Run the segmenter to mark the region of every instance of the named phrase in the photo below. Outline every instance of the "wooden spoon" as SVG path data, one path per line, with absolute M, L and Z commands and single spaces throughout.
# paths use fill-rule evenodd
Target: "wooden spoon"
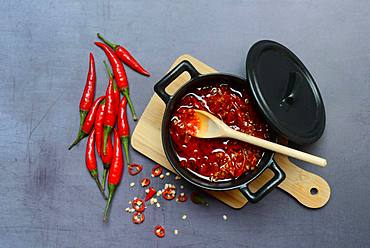
M 196 124 L 195 131 L 190 134 L 199 138 L 231 138 L 239 140 L 260 147 L 294 158 L 310 163 L 323 167 L 325 167 L 327 163 L 325 159 L 306 153 L 275 143 L 259 138 L 237 131 L 231 128 L 219 119 L 211 114 L 207 112 L 199 110 L 195 110 L 196 119 L 200 121 Z

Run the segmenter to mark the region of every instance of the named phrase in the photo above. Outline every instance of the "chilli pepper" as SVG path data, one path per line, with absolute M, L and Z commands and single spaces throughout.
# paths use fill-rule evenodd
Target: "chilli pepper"
M 103 164 L 103 170 L 102 185 L 104 191 L 105 189 L 106 177 L 112 161 L 113 155 L 113 149 L 111 135 L 109 135 L 108 140 L 106 152 L 105 156 L 103 152 L 101 155 L 101 157 Z
M 87 143 L 86 147 L 85 160 L 86 166 L 90 174 L 95 181 L 104 199 L 108 199 L 107 198 L 104 193 L 104 191 L 99 180 L 98 175 L 97 164 L 95 152 L 95 129 L 93 129 L 90 134 Z
M 80 123 L 79 127 L 78 136 L 80 135 L 82 126 L 87 115 L 94 101 L 95 92 L 96 84 L 96 73 L 95 66 L 94 57 L 92 53 L 90 53 L 89 66 L 89 68 L 85 85 L 82 97 L 81 96 L 79 107 L 80 119 Z
M 114 94 L 113 81 L 110 77 L 109 82 L 106 91 L 106 104 L 104 113 L 103 126 L 104 133 L 103 140 L 103 154 L 106 154 L 106 149 L 108 137 L 111 132 L 113 127 L 114 127 L 116 120 L 117 108 L 115 104 L 115 99 Z
M 95 42 L 95 46 L 96 45 L 104 51 L 112 67 L 115 79 L 120 90 L 123 90 L 128 88 L 128 82 L 126 73 L 124 68 L 122 64 L 119 59 L 111 48 L 105 44 L 100 42 Z
M 70 147 L 68 148 L 69 150 L 73 148 L 76 145 L 84 138 L 88 136 L 93 127 L 97 111 L 99 107 L 100 103 L 104 98 L 104 96 L 100 96 L 102 97 L 97 98 L 93 104 L 87 116 L 86 117 L 81 129 L 77 137 Z
M 143 167 L 142 165 L 138 164 L 132 164 L 128 165 L 128 171 L 131 176 L 134 176 L 138 174 L 142 171 Z
M 92 53 L 90 53 L 89 62 L 89 68 L 85 85 L 82 97 L 81 96 L 80 104 L 79 106 L 80 110 L 84 112 L 84 116 L 85 118 L 92 105 L 94 100 L 96 84 L 96 74 L 94 57 Z
M 103 219 L 106 223 L 108 220 L 108 216 L 110 207 L 115 191 L 121 180 L 123 171 L 123 164 L 122 149 L 120 140 L 116 129 L 115 128 L 113 132 L 114 134 L 114 142 L 113 157 L 109 172 L 108 179 L 108 186 L 109 194 L 108 199 L 104 212 L 104 219 Z
M 84 116 L 85 118 L 92 105 L 94 100 L 96 84 L 96 74 L 94 57 L 92 53 L 90 53 L 89 62 L 89 68 L 85 85 L 82 97 L 81 98 L 79 107 L 80 111 L 84 112 Z
M 126 96 L 132 115 L 132 116 L 135 121 L 137 120 L 137 116 L 132 102 L 129 94 L 129 90 L 127 76 L 124 68 L 123 65 L 119 59 L 111 48 L 105 44 L 100 42 L 95 42 L 96 45 L 102 49 L 105 53 L 110 63 L 113 70 L 114 78 L 120 91 Z
M 118 114 L 117 126 L 118 128 L 118 133 L 121 139 L 122 145 L 123 143 L 126 158 L 127 162 L 127 164 L 130 164 L 129 151 L 129 125 L 127 117 L 127 100 L 125 96 L 124 96 L 121 101 L 119 105 Z
M 102 155 L 101 151 L 102 149 L 103 131 L 103 122 L 105 107 L 105 98 L 100 104 L 100 105 L 96 114 L 94 127 L 95 131 L 95 138 L 96 148 L 99 156 L 101 157 Z
M 146 195 L 145 200 L 146 201 L 150 200 L 156 193 L 157 192 L 152 186 L 151 188 L 150 186 L 149 191 Z
M 99 39 L 100 39 L 109 46 L 115 51 L 115 53 L 119 59 L 131 68 L 141 74 L 146 76 L 150 76 L 150 73 L 143 68 L 129 52 L 126 48 L 120 45 L 116 44 L 113 43 L 105 39 L 102 35 L 98 33 L 97 35 Z

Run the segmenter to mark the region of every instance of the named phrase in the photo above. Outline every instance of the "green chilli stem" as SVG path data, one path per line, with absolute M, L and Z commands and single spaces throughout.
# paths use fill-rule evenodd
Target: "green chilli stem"
M 79 131 L 77 138 L 75 139 L 73 143 L 69 146 L 68 150 L 70 150 L 76 145 L 84 138 L 87 137 L 87 134 L 83 133 L 85 132 Z
M 130 163 L 129 148 L 129 136 L 122 136 L 121 139 L 121 141 L 123 145 L 126 158 L 127 164 L 128 166 Z
M 103 152 L 105 156 L 106 154 L 107 144 L 110 132 L 111 132 L 112 128 L 113 127 L 108 126 L 104 126 L 104 130 L 103 145 Z
M 102 179 L 102 187 L 103 191 L 105 191 L 105 187 L 106 179 L 108 171 L 108 169 L 104 164 L 104 167 Z
M 82 127 L 86 117 L 88 113 L 88 111 L 79 110 L 81 111 L 79 111 L 80 113 L 80 123 L 78 132 L 77 137 L 72 144 L 68 149 L 69 150 L 70 150 L 76 145 L 85 137 L 87 136 L 85 136 L 83 137 Z
M 111 184 L 108 184 L 109 195 L 108 198 L 104 212 L 103 222 L 104 220 L 104 222 L 108 222 L 109 218 L 109 213 L 111 204 L 116 188 L 116 186 Z
M 103 41 L 103 42 L 109 46 L 113 49 L 116 50 L 116 49 L 119 45 L 113 43 L 106 39 L 99 33 L 97 33 L 98 38 Z
M 80 110 L 80 121 L 79 132 L 81 131 L 83 124 L 88 113 L 88 111 Z
M 113 75 L 108 66 L 108 65 L 104 59 L 103 63 L 105 67 L 107 73 L 110 79 L 113 79 Z
M 106 61 L 103 61 L 105 68 L 110 79 L 112 79 L 113 83 L 113 88 L 115 92 L 117 88 L 118 87 L 115 80 L 113 79 L 114 77 L 107 64 Z
M 96 169 L 90 172 L 90 173 L 92 177 L 95 181 L 104 199 L 107 200 L 107 198 L 104 192 L 104 189 L 103 189 L 101 184 L 98 178 L 98 173 Z
M 132 114 L 132 117 L 134 121 L 137 121 L 137 116 L 132 102 L 129 94 L 129 90 L 127 87 L 126 89 L 122 89 L 123 96 L 124 95 L 127 99 L 127 100 L 130 110 Z

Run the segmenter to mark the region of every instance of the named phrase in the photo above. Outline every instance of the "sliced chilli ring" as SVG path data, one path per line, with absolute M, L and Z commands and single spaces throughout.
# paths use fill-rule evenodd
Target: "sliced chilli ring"
M 139 212 L 143 212 L 145 209 L 145 205 L 144 201 L 138 198 L 136 199 L 132 202 L 132 207 L 133 207 L 135 211 Z
M 174 188 L 168 187 L 170 188 L 166 188 L 162 193 L 163 198 L 167 200 L 173 200 L 175 198 L 176 194 L 176 190 Z
M 148 178 L 143 178 L 141 181 L 141 185 L 142 187 L 146 187 L 149 186 L 150 182 L 150 179 Z
M 143 221 L 144 223 L 145 217 L 144 213 L 140 212 L 135 212 L 132 217 L 132 219 L 133 223 L 137 224 L 141 224 Z
M 143 170 L 143 166 L 139 164 L 131 164 L 128 166 L 128 170 L 129 174 L 133 176 L 138 174 Z
M 158 238 L 163 238 L 165 235 L 165 230 L 162 226 L 158 225 L 157 225 L 154 230 L 156 236 L 160 237 Z
M 163 170 L 163 168 L 159 165 L 155 165 L 157 166 L 153 167 L 152 171 L 152 175 L 155 177 L 157 177 L 161 175 Z
M 186 202 L 188 198 L 186 194 L 185 193 L 181 193 L 177 198 L 178 201 L 181 202 Z

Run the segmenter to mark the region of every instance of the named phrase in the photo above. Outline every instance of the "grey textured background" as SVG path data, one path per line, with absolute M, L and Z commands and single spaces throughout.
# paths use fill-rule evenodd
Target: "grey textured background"
M 370 107 L 370 1 L 136 1 L 21 1 L 1 0 L 0 5 L 0 124 L 0 247 L 108 247 L 112 245 L 119 247 L 258 247 L 369 247 L 370 199 L 369 193 Z M 125 174 L 113 205 L 110 224 L 106 225 L 101 222 L 104 204 L 84 166 L 84 142 L 70 153 L 66 149 L 76 134 L 78 122 L 78 103 L 86 76 L 89 51 L 93 51 L 96 57 L 98 74 L 98 95 L 104 92 L 106 78 L 101 61 L 105 56 L 93 44 L 97 30 L 113 40 L 122 43 L 152 72 L 152 77 L 144 78 L 128 70 L 132 96 L 140 115 L 153 93 L 152 87 L 165 72 L 176 57 L 184 53 L 191 54 L 222 71 L 245 76 L 244 60 L 246 52 L 255 41 L 268 38 L 281 42 L 293 50 L 307 66 L 318 83 L 326 105 L 327 127 L 322 139 L 314 145 L 301 149 L 326 157 L 330 164 L 324 169 L 301 163 L 303 167 L 324 177 L 332 186 L 332 197 L 327 206 L 319 210 L 306 209 L 280 190 L 276 190 L 257 205 L 248 204 L 243 210 L 236 211 L 211 198 L 208 209 L 190 204 L 163 203 L 160 209 L 148 209 L 145 223 L 138 226 L 131 224 L 130 216 L 123 211 L 129 199 L 142 193 L 141 187 L 129 188 L 129 182 L 138 181 L 141 177 L 130 178 Z M 148 175 L 153 162 L 131 150 L 133 160 L 146 166 L 143 175 Z M 151 232 L 156 223 L 166 226 L 168 233 L 165 239 L 158 239 Z M 178 237 L 171 234 L 174 228 L 180 229 Z M 183 213 L 189 214 L 186 221 L 180 220 Z M 227 222 L 222 220 L 223 213 L 230 217 Z M 186 193 L 193 189 L 186 184 Z M 163 184 L 156 179 L 154 185 Z M 165 180 L 173 182 L 173 177 Z

